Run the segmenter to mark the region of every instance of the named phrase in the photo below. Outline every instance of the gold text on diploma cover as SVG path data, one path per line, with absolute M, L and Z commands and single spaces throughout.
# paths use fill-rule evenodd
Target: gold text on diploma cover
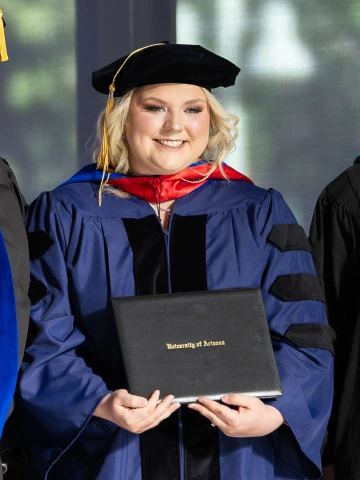
M 225 346 L 225 341 L 208 341 L 204 340 L 204 341 L 195 342 L 195 343 L 191 342 L 183 344 L 175 344 L 167 343 L 166 346 L 168 350 L 177 349 L 186 349 L 190 348 L 193 349 L 203 347 Z

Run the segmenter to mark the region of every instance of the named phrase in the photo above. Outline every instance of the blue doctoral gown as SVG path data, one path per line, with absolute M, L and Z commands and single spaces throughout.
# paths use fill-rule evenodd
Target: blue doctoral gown
M 44 239 L 42 251 L 32 260 L 33 304 L 31 318 L 39 327 L 37 338 L 27 351 L 20 386 L 23 423 L 33 461 L 29 476 L 33 479 L 114 480 L 174 479 L 227 480 L 318 479 L 321 474 L 320 450 L 331 407 L 333 383 L 332 351 L 322 298 L 305 235 L 278 191 L 260 189 L 246 181 L 214 180 L 175 201 L 168 233 L 164 232 L 151 206 L 138 197 L 120 198 L 105 192 L 101 209 L 97 204 L 98 173 L 92 164 L 54 191 L 41 194 L 30 208 L 27 221 L 28 232 L 40 232 Z M 177 425 L 175 438 L 159 432 L 157 441 L 131 433 L 105 420 L 91 416 L 103 396 L 125 384 L 110 302 L 111 297 L 184 290 L 248 288 L 261 286 L 284 396 L 267 402 L 283 413 L 286 423 L 270 435 L 256 438 L 229 438 L 216 428 L 210 428 L 214 437 L 206 448 L 195 446 L 197 433 L 197 417 L 192 417 L 185 428 L 186 406 L 172 416 Z M 204 446 L 212 434 L 205 431 L 209 422 L 198 427 L 206 433 L 200 443 Z

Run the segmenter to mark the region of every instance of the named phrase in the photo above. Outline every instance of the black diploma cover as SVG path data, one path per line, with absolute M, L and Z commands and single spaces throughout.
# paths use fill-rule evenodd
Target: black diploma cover
M 153 295 L 112 298 L 112 302 L 118 335 L 130 393 L 148 398 L 157 389 L 161 390 L 161 398 L 173 393 L 176 401 L 183 403 L 195 402 L 201 395 L 218 401 L 223 394 L 240 393 L 266 399 L 281 396 L 282 392 L 260 289 L 255 288 Z

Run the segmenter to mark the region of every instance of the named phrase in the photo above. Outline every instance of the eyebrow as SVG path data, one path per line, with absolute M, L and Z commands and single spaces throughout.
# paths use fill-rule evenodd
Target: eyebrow
M 158 102 L 164 105 L 168 105 L 168 102 L 165 101 L 156 97 L 151 97 L 141 98 L 140 96 L 140 100 L 143 101 L 149 101 L 149 100 Z M 200 102 L 205 103 L 207 102 L 205 100 L 199 99 L 195 98 L 197 99 L 192 99 L 188 101 L 185 102 L 184 105 L 192 104 Z

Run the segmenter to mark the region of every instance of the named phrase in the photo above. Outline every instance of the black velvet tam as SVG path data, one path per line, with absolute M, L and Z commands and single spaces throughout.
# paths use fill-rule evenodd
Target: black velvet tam
M 114 96 L 118 97 L 135 87 L 152 84 L 167 83 L 180 83 L 197 85 L 210 90 L 217 87 L 226 87 L 234 85 L 236 77 L 240 71 L 238 67 L 229 61 L 198 45 L 164 44 L 148 47 L 130 57 L 116 78 Z M 109 87 L 116 73 L 128 56 L 128 55 L 92 73 L 92 85 L 99 93 L 109 94 Z

